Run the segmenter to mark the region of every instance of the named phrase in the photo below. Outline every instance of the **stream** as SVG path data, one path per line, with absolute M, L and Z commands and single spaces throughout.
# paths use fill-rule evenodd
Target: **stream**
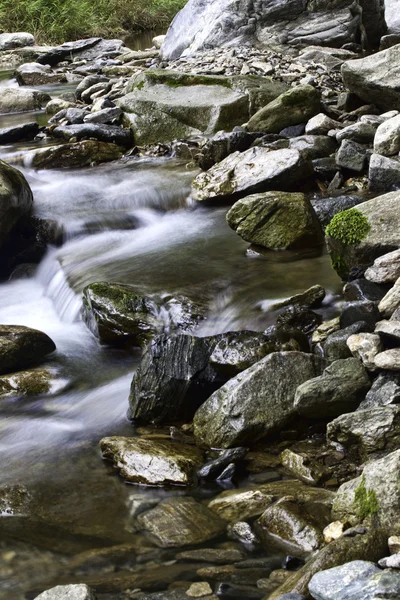
M 3 399 L 0 404 L 0 443 L 2 462 L 0 485 L 24 485 L 30 490 L 33 500 L 33 516 L 4 517 L 0 525 L 0 600 L 15 600 L 35 597 L 31 590 L 44 590 L 47 582 L 63 581 L 62 568 L 64 558 L 92 548 L 127 543 L 141 546 L 142 536 L 131 524 L 132 504 L 141 496 L 152 498 L 188 493 L 201 498 L 215 495 L 224 488 L 215 485 L 199 490 L 143 488 L 126 484 L 101 457 L 97 442 L 105 435 L 134 435 L 134 428 L 126 419 L 130 381 L 140 359 L 139 351 L 128 352 L 100 345 L 80 318 L 82 289 L 91 282 L 114 281 L 135 284 L 149 292 L 195 292 L 208 307 L 207 317 L 196 331 L 200 337 L 243 328 L 264 331 L 274 320 L 266 309 L 273 300 L 287 297 L 318 283 L 327 289 L 327 297 L 322 311 L 326 317 L 335 314 L 333 300 L 340 290 L 340 281 L 332 270 L 328 255 L 307 256 L 300 253 L 278 252 L 263 254 L 248 251 L 248 245 L 226 225 L 226 208 L 196 207 L 190 199 L 190 184 L 197 171 L 174 159 L 128 157 L 116 163 L 77 170 L 33 170 L 23 162 L 23 153 L 38 142 L 0 146 L 0 158 L 13 164 L 24 173 L 34 193 L 34 215 L 55 222 L 62 238 L 61 246 L 50 248 L 32 276 L 0 283 L 0 323 L 24 325 L 44 331 L 55 341 L 58 350 L 45 364 L 57 374 L 51 396 Z M 42 125 L 47 121 L 43 112 L 0 115 L 0 128 L 34 120 Z M 54 96 L 74 88 L 61 85 L 41 88 Z M 10 72 L 0 73 L 0 86 L 17 85 Z M 121 598 L 117 595 L 99 596 L 110 598 Z

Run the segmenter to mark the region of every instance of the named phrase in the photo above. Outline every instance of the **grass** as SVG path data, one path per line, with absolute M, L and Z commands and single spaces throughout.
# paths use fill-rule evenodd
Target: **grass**
M 0 0 L 0 22 L 2 30 L 7 32 L 20 31 L 26 31 L 32 33 L 35 37 L 37 42 L 42 44 L 47 43 L 56 44 L 81 38 L 95 36 L 103 36 L 108 37 L 163 27 L 167 27 L 176 13 L 186 4 L 186 0 Z

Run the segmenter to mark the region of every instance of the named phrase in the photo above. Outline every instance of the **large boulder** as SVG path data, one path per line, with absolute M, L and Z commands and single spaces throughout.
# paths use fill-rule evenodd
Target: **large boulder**
M 344 82 L 347 88 L 361 98 L 368 104 L 372 103 L 383 109 L 400 109 L 400 43 L 392 47 L 361 59 L 348 61 L 343 64 L 342 69 L 342 74 Z
M 31 89 L 19 88 L 13 88 L 9 87 L 0 89 L 0 113 L 14 113 L 28 111 L 34 111 L 42 109 L 51 99 L 47 93 L 40 91 Z
M 349 0 L 332 4 L 326 0 L 306 4 L 301 0 L 259 0 L 255 2 L 248 0 L 190 0 L 173 20 L 161 49 L 161 54 L 164 59 L 169 60 L 192 54 L 197 51 L 212 47 L 229 46 L 246 43 L 286 44 L 322 45 L 339 47 L 348 42 L 355 41 L 361 22 L 360 9 Z M 373 42 L 384 32 L 384 24 L 378 0 L 363 0 L 364 17 L 363 24 Z M 374 19 L 370 19 L 372 11 Z
M 294 399 L 296 390 L 299 385 L 321 373 L 325 365 L 325 361 L 318 357 L 300 352 L 277 352 L 269 355 L 245 371 L 230 380 L 210 397 L 197 411 L 194 418 L 194 432 L 197 444 L 206 446 L 227 448 L 240 445 L 253 444 L 258 440 L 278 430 L 289 422 L 295 414 Z
M 46 356 L 51 353 L 56 349 L 54 342 L 43 332 L 23 326 L 11 325 L 0 325 L 0 374 L 8 373 L 22 369 L 33 364 L 38 363 Z
M 281 249 L 306 248 L 320 246 L 323 241 L 322 231 L 317 218 L 309 201 L 300 193 L 266 192 L 262 194 L 252 195 L 238 201 L 234 204 L 226 216 L 229 226 L 233 229 L 246 241 L 270 249 Z
M 35 41 L 34 37 L 32 34 L 24 32 L 17 32 L 13 33 L 0 33 L 0 51 L 10 50 L 11 49 L 34 45 Z
M 4 243 L 21 217 L 29 214 L 32 208 L 33 196 L 29 185 L 22 173 L 0 159 L 0 246 Z
M 278 190 L 291 191 L 313 173 L 311 160 L 304 160 L 299 151 L 286 149 L 270 151 L 266 148 L 254 147 L 242 153 L 236 152 L 230 155 L 221 162 L 213 166 L 207 172 L 201 173 L 196 177 L 192 185 L 192 197 L 198 201 L 217 200 L 224 199 L 229 196 L 233 199 L 245 195 L 272 190 Z

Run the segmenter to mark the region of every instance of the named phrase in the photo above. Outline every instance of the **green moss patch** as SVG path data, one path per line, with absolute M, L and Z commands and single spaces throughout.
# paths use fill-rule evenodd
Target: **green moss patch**
M 362 241 L 368 234 L 371 228 L 367 218 L 358 209 L 353 208 L 341 212 L 334 216 L 326 228 L 325 232 L 327 236 L 338 240 L 346 245 L 356 244 Z
M 355 491 L 355 501 L 357 506 L 358 516 L 361 520 L 363 520 L 375 514 L 379 511 L 379 504 L 374 490 L 367 489 L 365 483 L 365 478 L 363 475 L 361 482 L 359 486 Z

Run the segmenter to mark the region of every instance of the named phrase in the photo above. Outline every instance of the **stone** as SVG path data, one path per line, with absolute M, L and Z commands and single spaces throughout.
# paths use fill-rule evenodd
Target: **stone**
M 245 331 L 228 332 L 215 338 L 209 360 L 209 364 L 216 373 L 223 378 L 228 379 L 235 376 L 248 368 L 269 354 L 280 349 L 278 342 L 265 334 L 244 330 Z
M 298 150 L 305 159 L 316 160 L 324 157 L 328 157 L 334 153 L 337 147 L 337 144 L 333 138 L 321 135 L 302 135 L 287 139 L 289 149 Z M 280 139 L 277 143 L 281 143 Z
M 357 173 L 362 173 L 366 164 L 367 154 L 367 148 L 359 143 L 345 138 L 341 143 L 341 145 L 336 155 L 336 163 L 339 167 L 353 171 Z
M 400 114 L 394 117 L 385 121 L 379 125 L 374 138 L 374 153 L 388 157 L 398 154 L 400 150 Z
M 389 550 L 391 555 L 400 553 L 400 536 L 390 536 L 388 540 L 388 544 Z
M 398 278 L 392 287 L 379 303 L 378 308 L 382 316 L 387 317 L 391 317 L 400 305 L 400 278 Z
M 356 450 L 360 452 L 360 456 L 362 460 L 366 460 L 372 455 L 395 450 L 399 447 L 400 419 L 400 407 L 396 406 L 387 406 L 363 410 L 359 410 L 355 412 L 342 415 L 327 425 L 327 439 L 338 442 L 351 451 Z
M 122 115 L 121 109 L 117 107 L 110 107 L 104 109 L 87 114 L 84 118 L 84 122 L 88 123 L 111 124 L 119 121 Z
M 372 154 L 369 165 L 369 171 L 368 175 L 370 190 L 376 192 L 388 192 L 397 188 L 400 177 L 400 162 L 377 154 Z
M 225 469 L 232 465 L 235 466 L 235 463 L 244 459 L 247 453 L 247 448 L 240 447 L 221 452 L 221 454 L 216 458 L 207 462 L 196 472 L 199 479 L 208 480 L 212 480 L 214 479 L 219 480 L 224 478 Z
M 326 227 L 335 215 L 340 212 L 354 207 L 364 201 L 363 197 L 355 196 L 345 196 L 341 196 L 322 198 L 315 198 L 311 199 L 311 203 L 323 227 Z
M 226 527 L 226 522 L 221 519 L 213 512 L 190 497 L 173 497 L 162 501 L 154 508 L 138 516 L 139 525 L 151 535 L 157 545 L 163 548 L 179 547 L 204 543 L 220 535 Z
M 312 343 L 316 344 L 320 343 L 326 340 L 329 335 L 339 330 L 340 328 L 340 321 L 339 317 L 334 317 L 336 318 L 324 322 L 316 328 L 312 335 Z
M 129 129 L 125 129 L 118 126 L 107 125 L 96 123 L 87 123 L 83 124 L 80 124 L 55 127 L 50 134 L 54 137 L 63 139 L 67 141 L 78 141 L 90 139 L 95 139 L 101 142 L 112 144 L 111 143 L 121 147 L 131 147 L 133 144 L 133 138 L 132 133 Z
M 321 286 L 317 284 L 298 294 L 296 294 L 286 299 L 279 301 L 268 306 L 268 310 L 276 310 L 283 307 L 296 305 L 300 306 L 311 307 L 320 307 L 325 297 L 326 293 L 325 289 Z
M 257 545 L 259 541 L 250 524 L 246 522 L 238 522 L 228 527 L 228 533 L 230 537 L 237 540 L 243 544 L 247 546 L 252 546 Z
M 394 554 L 389 557 L 386 557 L 378 561 L 379 566 L 383 568 L 389 568 L 400 569 L 400 554 Z
M 0 89 L 0 113 L 12 113 L 28 111 L 34 111 L 42 109 L 51 99 L 47 93 L 41 91 L 21 88 L 4 87 Z
M 202 465 L 203 459 L 202 453 L 194 447 L 174 442 L 159 441 L 140 438 L 112 437 L 107 437 L 99 441 L 103 457 L 111 460 L 124 479 L 129 482 L 144 485 L 190 485 L 194 483 L 196 470 Z
M 294 395 L 297 387 L 303 382 L 322 372 L 324 361 L 317 357 L 299 352 L 283 352 L 271 354 L 229 381 L 209 398 L 197 411 L 194 418 L 194 433 L 197 445 L 226 448 L 255 442 L 287 424 L 294 415 Z
M 314 87 L 306 85 L 298 85 L 281 95 L 261 109 L 254 115 L 250 119 L 247 125 L 247 130 L 251 132 L 260 131 L 267 133 L 278 133 L 284 128 L 306 122 L 312 117 L 320 112 L 320 99 L 319 94 Z
M 364 278 L 349 281 L 343 288 L 344 297 L 347 302 L 351 301 L 366 300 L 378 302 L 383 298 L 387 290 L 387 287 L 376 284 Z
M 30 505 L 32 500 L 32 496 L 24 486 L 18 485 L 6 485 L 0 488 L 0 517 L 15 516 L 25 516 L 30 513 Z
M 378 322 L 376 325 L 375 330 L 376 333 L 381 335 L 385 339 L 400 342 L 400 321 L 396 321 L 391 319 L 390 321 L 387 320 Z
M 35 122 L 27 123 L 20 125 L 4 128 L 0 128 L 0 144 L 9 144 L 21 141 L 29 141 L 35 138 L 35 137 L 39 132 L 39 125 Z
M 47 114 L 51 115 L 55 115 L 59 112 L 76 106 L 74 102 L 69 101 L 62 98 L 54 98 L 47 103 L 45 109 Z
M 365 273 L 365 278 L 369 281 L 380 284 L 387 283 L 394 283 L 400 276 L 400 249 L 394 251 L 377 258 L 374 262 L 372 266 L 367 269 Z
M 298 386 L 295 394 L 294 407 L 300 415 L 312 418 L 336 417 L 345 412 L 356 408 L 364 398 L 371 385 L 367 372 L 358 359 L 354 358 L 338 360 L 329 365 L 320 376 L 308 380 Z
M 176 560 L 185 560 L 197 562 L 207 562 L 213 564 L 226 564 L 239 562 L 245 558 L 243 551 L 238 548 L 201 548 L 203 549 L 187 550 L 176 555 Z
M 294 452 L 290 449 L 286 449 L 281 453 L 280 458 L 282 466 L 298 479 L 310 485 L 316 485 L 320 479 L 322 474 L 319 469 L 310 463 L 309 459 L 301 454 Z
M 212 594 L 212 589 L 209 583 L 207 582 L 198 582 L 191 584 L 191 586 L 186 591 L 186 595 L 193 598 L 199 598 Z
M 372 329 L 380 317 L 379 311 L 376 302 L 365 300 L 357 300 L 359 301 L 347 302 L 343 305 L 340 317 L 340 322 L 341 328 L 345 328 L 351 326 L 353 323 L 362 321 L 368 324 Z
M 95 85 L 99 83 L 109 83 L 109 78 L 103 75 L 89 75 L 84 77 L 81 82 L 77 86 L 75 91 L 77 99 L 80 100 L 83 93 L 90 88 Z
M 49 118 L 49 123 L 62 124 L 68 123 L 73 125 L 82 124 L 85 117 L 88 113 L 87 109 L 78 108 L 75 106 L 71 106 L 61 110 L 54 115 L 50 120 Z M 73 132 L 75 130 L 66 129 L 57 127 L 51 130 L 53 132 L 57 129 L 56 137 L 64 138 L 68 140 L 71 136 L 71 138 L 76 136 L 68 134 Z
M 21 217 L 27 216 L 31 213 L 33 202 L 33 196 L 29 185 L 23 174 L 18 170 L 0 159 L 0 246 L 4 244 L 12 233 L 14 229 Z
M 154 47 L 158 49 L 160 49 L 165 40 L 166 35 L 158 35 L 154 37 L 153 36 L 152 42 Z
M 53 352 L 56 348 L 52 340 L 43 332 L 23 326 L 11 325 L 0 325 L 0 374 L 11 373 L 41 361 L 44 357 Z
M 347 341 L 350 336 L 363 332 L 368 332 L 372 329 L 367 324 L 361 321 L 353 324 L 344 329 L 339 329 L 328 336 L 323 344 L 322 349 L 323 354 L 326 359 L 332 362 L 336 360 L 345 359 L 351 357 L 351 351 L 347 345 Z
M 349 600 L 349 596 L 346 593 L 346 588 L 353 583 L 357 583 L 361 580 L 365 580 L 374 575 L 381 572 L 374 563 L 365 561 L 357 560 L 359 561 L 353 561 L 337 567 L 323 571 L 314 575 L 309 584 L 309 590 L 313 598 L 320 600 L 335 600 L 341 598 Z
M 333 541 L 342 537 L 344 530 L 344 524 L 340 521 L 334 521 L 325 527 L 323 531 L 324 539 L 327 544 L 331 543 Z
M 378 368 L 387 370 L 392 371 L 400 371 L 400 348 L 395 348 L 382 352 L 375 356 L 375 366 Z
M 380 373 L 373 383 L 371 388 L 367 394 L 365 400 L 360 404 L 359 409 L 362 410 L 369 408 L 373 408 L 381 406 L 386 406 L 392 404 L 400 404 L 400 375 L 388 372 L 386 373 Z
M 15 72 L 15 76 L 19 85 L 35 86 L 46 85 L 50 85 L 64 80 L 65 76 L 61 73 L 53 72 L 50 66 L 37 63 L 25 63 L 19 67 Z
M 341 70 L 344 83 L 347 88 L 368 103 L 372 103 L 383 109 L 391 110 L 400 108 L 400 94 L 399 90 L 400 78 L 399 60 L 400 52 L 400 43 L 395 46 L 360 59 L 347 61 L 342 66 Z
M 361 361 L 367 370 L 374 371 L 376 368 L 374 360 L 377 354 L 383 351 L 383 347 L 379 335 L 370 333 L 358 333 L 360 334 L 351 335 L 346 342 L 353 356 Z
M 372 124 L 361 120 L 356 123 L 347 126 L 338 131 L 336 135 L 336 139 L 340 142 L 344 140 L 350 140 L 356 143 L 363 144 L 368 144 L 373 142 L 377 130 L 378 124 Z
M 228 196 L 233 199 L 238 197 L 255 193 L 283 189 L 288 192 L 297 184 L 312 173 L 312 162 L 304 160 L 297 150 L 282 149 L 270 152 L 267 148 L 254 147 L 242 153 L 236 152 L 230 155 L 221 162 L 216 164 L 207 171 L 197 176 L 192 185 L 192 197 L 198 201 L 212 200 L 217 201 Z
M 341 123 L 332 119 L 323 113 L 320 113 L 310 119 L 306 125 L 305 132 L 309 135 L 327 135 L 329 131 L 335 129 L 339 129 L 343 127 Z
M 400 34 L 400 20 L 398 10 L 398 5 L 396 4 L 396 0 L 385 0 L 385 20 L 387 24 L 388 32 L 391 34 Z
M 33 46 L 35 43 L 35 39 L 33 35 L 29 33 L 23 32 L 17 32 L 13 33 L 0 33 L 0 51 L 29 46 Z
M 91 589 L 85 584 L 72 584 L 70 585 L 60 585 L 47 590 L 35 597 L 35 600 L 96 600 L 97 597 Z
M 270 249 L 289 249 L 314 247 L 322 244 L 323 238 L 322 231 L 310 203 L 303 194 L 298 193 L 272 192 L 266 192 L 262 194 L 254 194 L 237 201 L 227 213 L 226 218 L 229 226 L 237 232 L 246 241 Z
M 68 143 L 60 145 L 37 149 L 26 153 L 24 157 L 27 164 L 32 167 L 39 169 L 78 168 L 98 163 L 116 160 L 123 156 L 123 149 L 115 145 L 95 140 L 85 140 L 75 143 Z
M 56 392 L 65 385 L 66 380 L 58 381 L 54 379 L 54 373 L 46 369 L 31 369 L 0 376 L 0 398 L 19 396 L 30 396 L 43 395 Z

